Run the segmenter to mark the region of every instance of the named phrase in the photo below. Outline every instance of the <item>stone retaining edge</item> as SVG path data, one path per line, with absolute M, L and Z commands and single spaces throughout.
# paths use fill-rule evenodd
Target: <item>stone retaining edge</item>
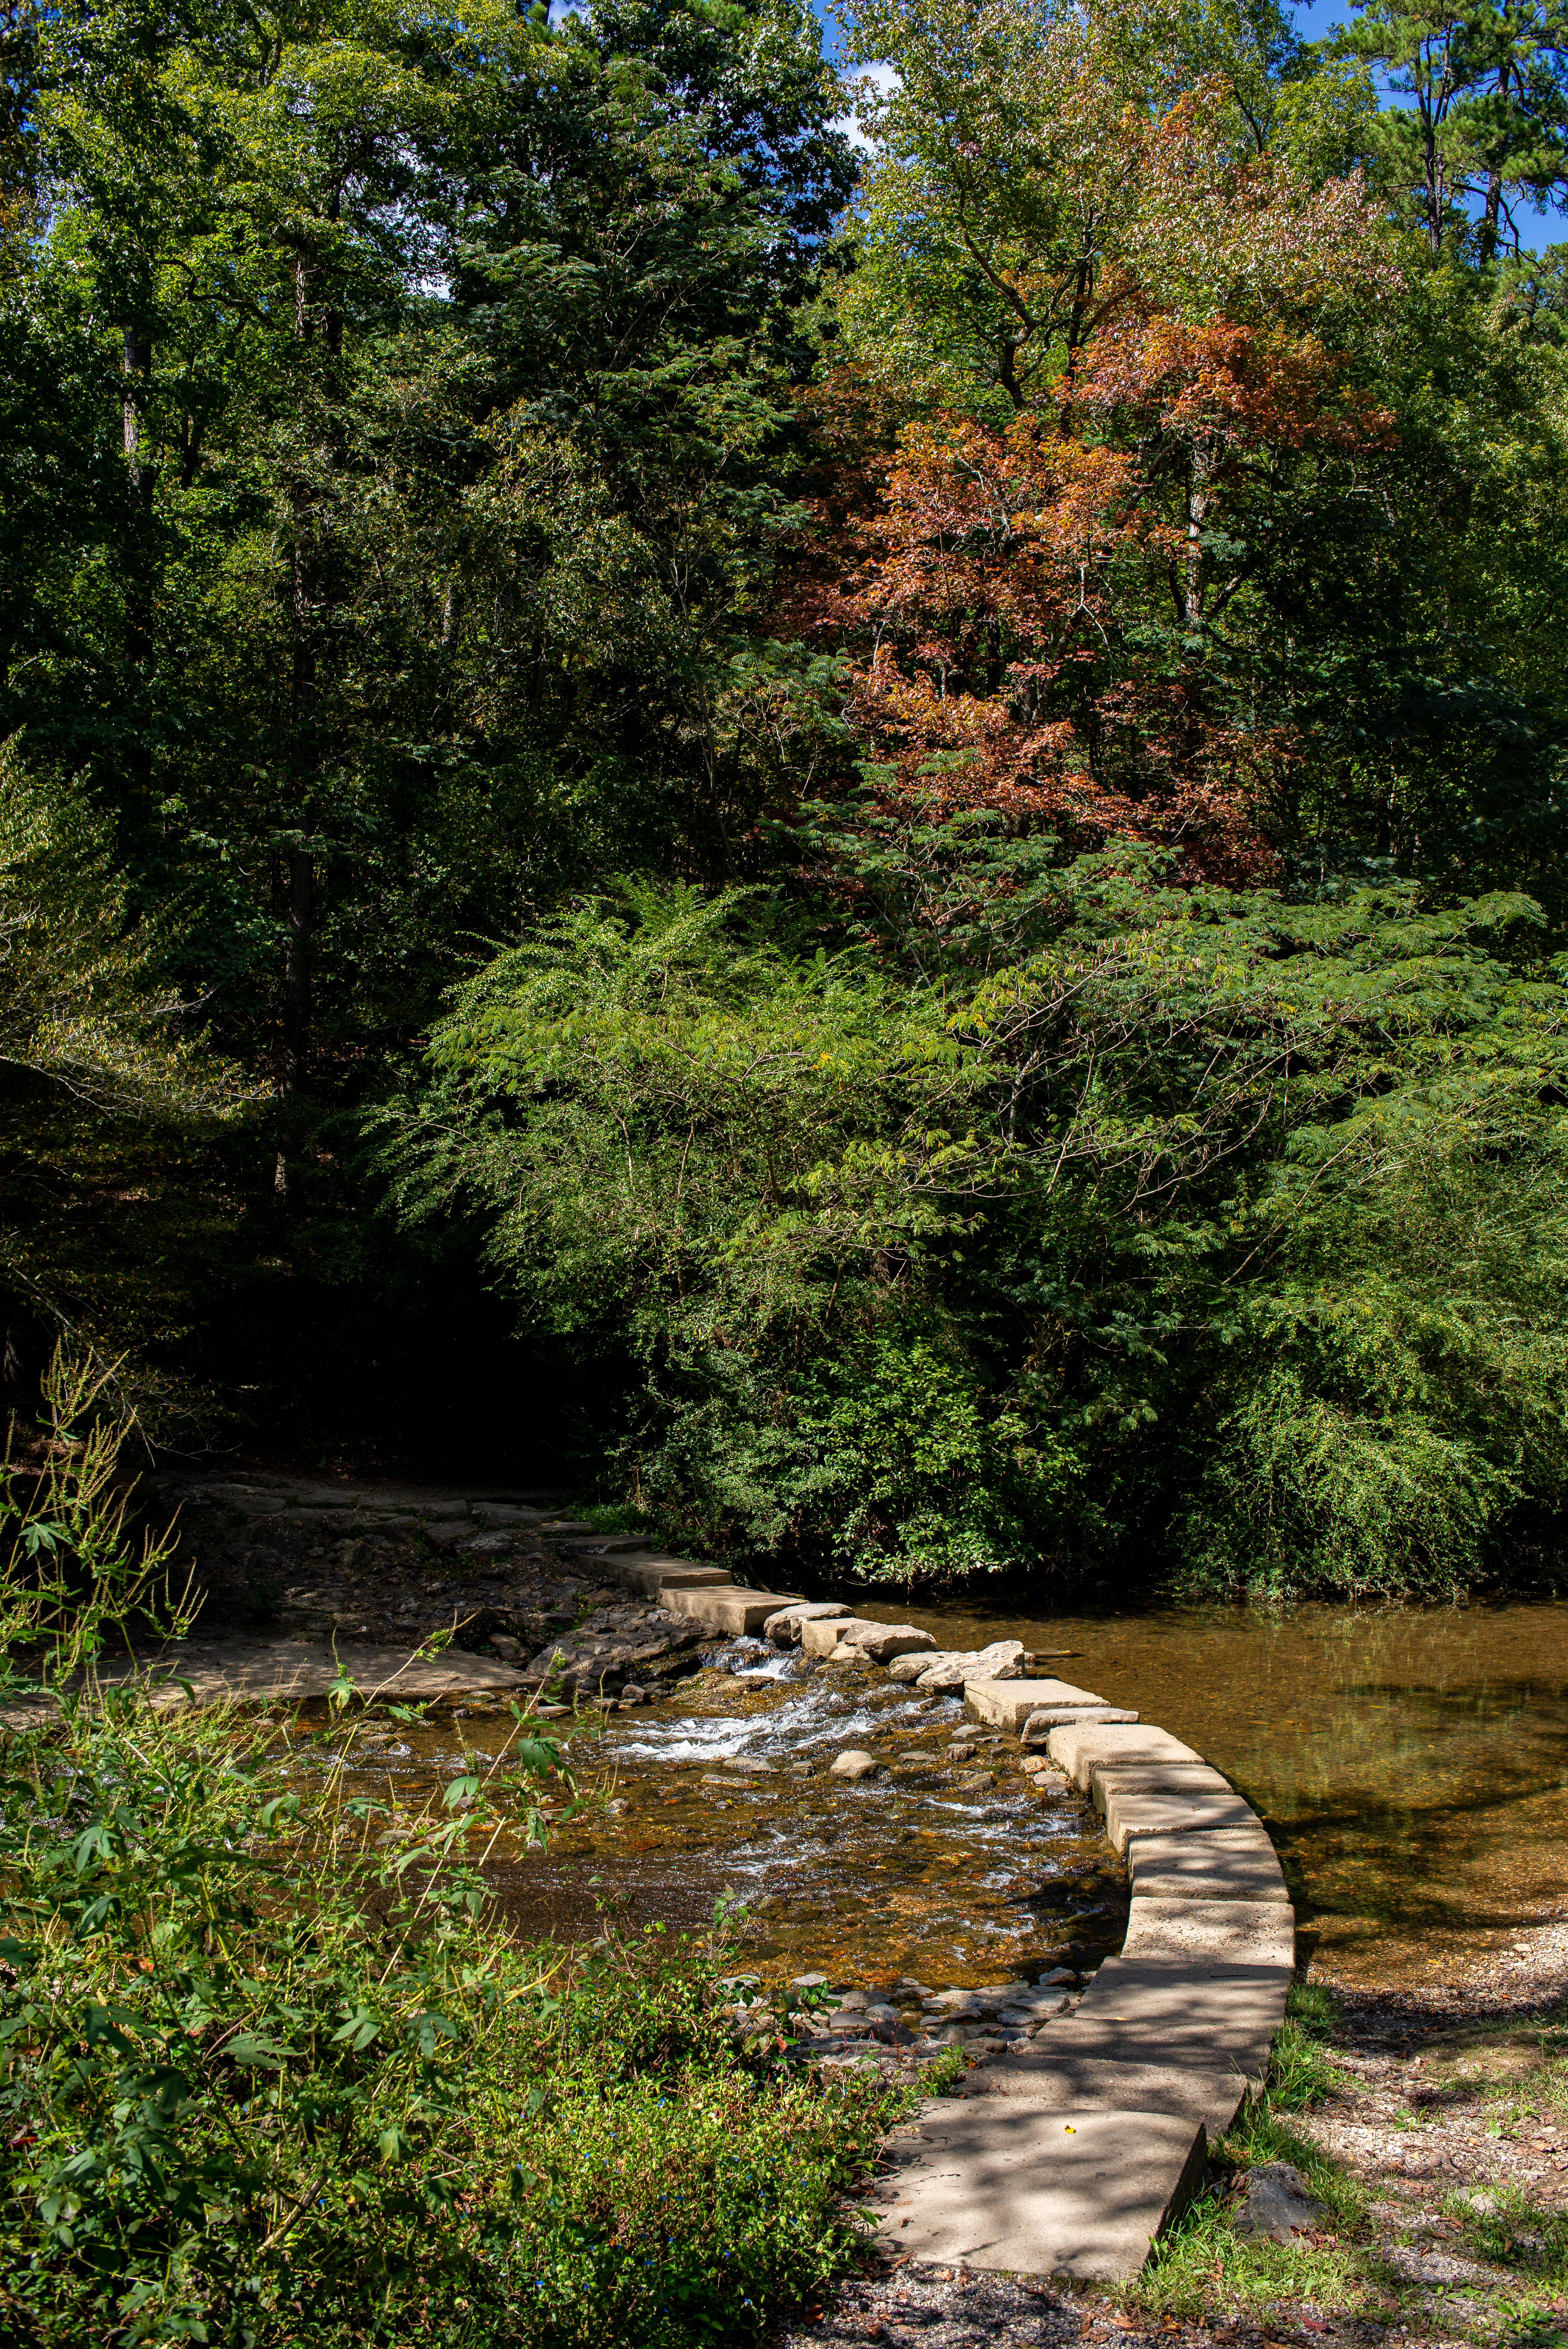
M 973 2071 L 954 2095 L 929 2101 L 886 2147 L 893 2168 L 878 2237 L 892 2253 L 924 2261 L 1108 2282 L 1135 2275 L 1203 2181 L 1210 2136 L 1223 2134 L 1262 2079 L 1295 1971 L 1294 1918 L 1277 1857 L 1258 1815 L 1191 1747 L 1101 1697 L 1057 1680 L 994 1679 L 963 1683 L 966 1713 L 1025 1737 L 1036 1715 L 1047 1756 L 1101 1812 L 1111 1844 L 1127 1859 L 1132 1899 L 1122 1951 L 1103 1962 L 1078 2001 L 1026 2054 L 994 2059 Z M 717 1632 L 752 1632 L 790 1608 L 793 1594 L 755 1592 L 689 1560 L 612 1551 L 583 1541 L 609 1578 L 667 1594 L 666 1605 Z M 823 1608 L 791 1622 L 792 1641 L 826 1654 L 838 1646 Z M 861 1628 L 846 1608 L 842 1630 Z
M 1128 1858 L 1132 1898 L 1122 1952 L 1104 1961 L 1073 2011 L 1053 2023 L 1026 2053 L 986 2062 L 888 2142 L 896 2178 L 878 2235 L 889 2251 L 921 2261 L 1089 2280 L 1123 2280 L 1138 2272 L 1205 2177 L 1210 2136 L 1223 2134 L 1262 2079 L 1295 1971 L 1295 1920 L 1277 1857 L 1259 1816 L 1195 1751 L 1151 1724 L 1108 1718 L 1104 1700 L 1055 1682 L 1035 1685 L 1055 1717 L 1045 1739 L 1047 1755 L 1102 1813 L 1113 1846 Z M 1033 1688 L 1006 1682 L 965 1685 L 965 1711 L 1025 1729 Z M 1082 1719 L 1061 1719 L 1076 1702 Z

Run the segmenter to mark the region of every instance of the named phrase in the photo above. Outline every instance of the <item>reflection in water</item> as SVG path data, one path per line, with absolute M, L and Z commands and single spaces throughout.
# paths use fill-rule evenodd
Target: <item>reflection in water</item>
M 1453 1976 L 1523 1923 L 1568 1909 L 1568 1605 L 1554 1603 L 1367 1613 L 1310 1607 L 1285 1612 L 1180 1608 L 1130 1615 L 1038 1618 L 869 1604 L 861 1611 L 931 1628 L 944 1646 L 968 1648 L 1002 1636 L 1072 1655 L 1047 1667 L 1171 1730 L 1228 1775 L 1266 1818 L 1292 1877 L 1301 1921 L 1322 1970 L 1349 1980 L 1411 1982 Z

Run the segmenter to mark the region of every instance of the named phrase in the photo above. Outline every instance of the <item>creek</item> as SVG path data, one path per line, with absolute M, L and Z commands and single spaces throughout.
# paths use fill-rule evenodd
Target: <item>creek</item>
M 754 1918 L 748 1953 L 769 1973 L 821 1970 L 837 1980 L 982 1984 L 1093 1958 L 1119 1943 L 1126 1909 L 1120 1868 L 1078 1803 L 1036 1794 L 1019 1775 L 1012 1740 L 955 1756 L 948 1750 L 965 1727 L 959 1701 L 922 1697 L 874 1670 L 824 1665 L 738 1640 L 658 1702 L 573 1731 L 572 1761 L 600 1798 L 557 1824 L 544 1853 L 518 1853 L 499 1866 L 496 1887 L 520 1931 L 570 1940 L 619 1924 L 702 1925 L 722 1893 L 744 1898 Z M 1172 1731 L 1224 1773 L 1265 1818 L 1284 1861 L 1305 1939 L 1322 1974 L 1367 1986 L 1457 1981 L 1494 1959 L 1521 1928 L 1563 1913 L 1568 1868 L 1568 1604 L 1554 1602 L 1414 1610 L 1171 1609 L 1038 1618 L 950 1606 L 908 1609 L 868 1598 L 859 1611 L 929 1629 L 943 1647 L 972 1649 L 1003 1637 L 1060 1658 L 1046 1666 Z M 414 1796 L 502 1737 L 501 1720 L 435 1716 L 377 1767 Z M 853 1745 L 879 1754 L 882 1773 L 855 1785 L 828 1775 L 833 1754 Z

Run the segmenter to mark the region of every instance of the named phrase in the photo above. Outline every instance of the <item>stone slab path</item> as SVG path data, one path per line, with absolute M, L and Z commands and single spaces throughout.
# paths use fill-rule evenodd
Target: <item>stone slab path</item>
M 1128 1868 L 1133 1899 L 1122 1953 L 1103 1962 L 1078 2003 L 1021 2053 L 986 2062 L 891 2140 L 881 2239 L 891 2256 L 1013 2273 L 1108 2280 L 1134 2274 L 1204 2175 L 1209 2134 L 1223 2132 L 1265 2067 L 1294 1971 L 1294 1920 L 1277 1859 L 1256 1814 L 1192 1749 L 1096 1692 L 1026 1675 L 1007 1651 L 987 1651 L 961 1685 L 969 1719 L 1017 1740 L 1092 1799 Z M 682 1669 L 699 1640 L 756 1633 L 873 1668 L 932 1653 L 934 1670 L 948 1668 L 926 1633 L 735 1585 L 724 1570 L 595 1531 L 545 1494 L 304 1485 L 254 1478 L 165 1481 L 154 1497 L 179 1503 L 211 1556 L 232 1557 L 241 1575 L 300 1556 L 341 1568 L 343 1595 L 331 1619 L 201 1640 L 147 1662 L 189 1684 L 198 1700 L 294 1701 L 325 1695 L 343 1667 L 362 1692 L 438 1700 L 521 1691 L 635 1699 L 635 1679 Z M 407 1592 L 373 1629 L 377 1583 Z M 445 1616 L 455 1641 L 432 1657 L 421 1646 Z M 591 1578 L 548 1587 L 564 1564 Z
M 496 1659 L 450 1649 L 429 1657 L 400 1647 L 329 1642 L 301 1638 L 259 1637 L 198 1642 L 142 1652 L 134 1661 L 107 1668 L 102 1676 L 108 1682 L 148 1676 L 175 1698 L 188 1693 L 191 1702 L 291 1702 L 322 1699 L 346 1672 L 360 1697 L 446 1701 L 462 1697 L 511 1692 L 525 1684 L 521 1671 Z
M 999 2058 L 972 2073 L 959 2095 L 934 2102 L 888 2147 L 892 2172 L 879 2234 L 889 2253 L 1016 2273 L 1112 2280 L 1134 2275 L 1205 2176 L 1209 2132 L 1223 2133 L 1264 2073 L 1295 1970 L 1295 1922 L 1277 1859 L 1255 1813 L 1189 1748 L 1148 1724 L 1090 1718 L 1103 1701 L 1058 1682 L 1036 1685 L 1057 1720 L 1046 1737 L 1046 1753 L 1104 1814 L 1109 1839 L 1129 1857 L 1133 1896 L 1122 1953 L 1103 1962 L 1074 2012 L 1056 2020 L 1025 2054 Z M 1004 1682 L 965 1692 L 971 1716 L 1026 1732 L 1032 1718 L 1026 1685 Z

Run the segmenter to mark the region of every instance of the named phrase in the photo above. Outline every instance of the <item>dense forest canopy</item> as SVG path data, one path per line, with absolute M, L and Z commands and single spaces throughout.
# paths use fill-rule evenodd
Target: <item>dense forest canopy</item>
M 1245 1592 L 1417 1593 L 1558 1578 L 1568 1442 L 1563 636 L 1568 630 L 1567 247 L 1532 248 L 1568 202 L 1568 17 L 1535 0 L 1360 0 L 1330 39 L 1304 44 L 1276 0 L 859 0 L 832 64 L 802 0 L 603 0 L 564 16 L 502 5 L 8 0 L 0 16 L 0 1268 L 13 1407 L 62 1329 L 111 1359 L 162 1444 L 543 1462 L 688 1539 L 795 1571 Z

